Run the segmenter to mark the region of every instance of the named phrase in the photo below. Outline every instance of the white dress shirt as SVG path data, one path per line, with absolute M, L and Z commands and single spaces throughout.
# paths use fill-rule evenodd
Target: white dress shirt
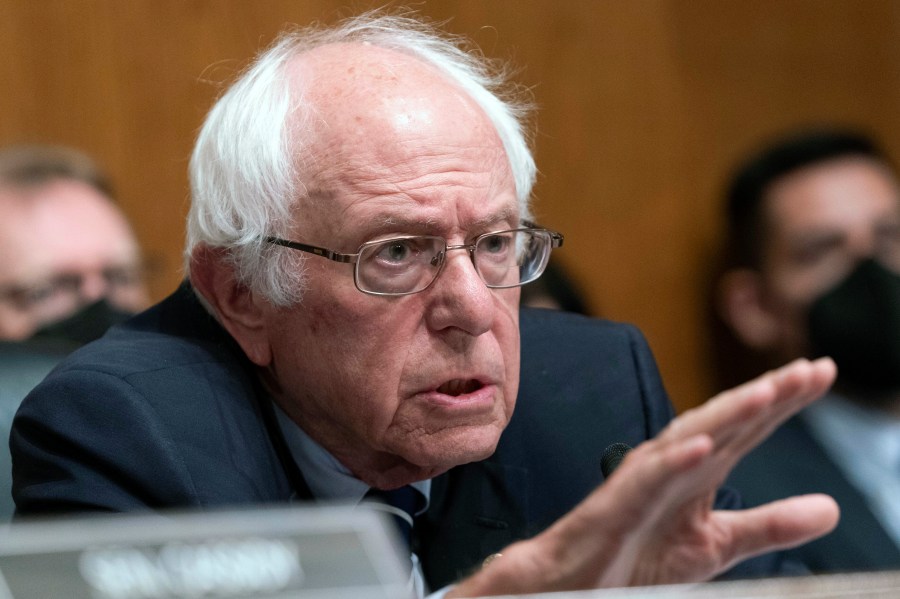
M 832 393 L 811 405 L 803 411 L 802 416 L 810 427 L 812 433 L 847 479 L 865 497 L 872 512 L 896 545 L 900 548 L 900 421 L 885 412 L 866 408 Z
M 359 503 L 371 487 L 354 477 L 346 467 L 310 437 L 273 402 L 279 425 L 292 456 L 308 485 L 316 502 L 332 502 Z M 411 556 L 413 566 L 410 581 L 410 587 L 416 597 L 422 598 L 425 594 L 424 578 L 418 558 L 414 552 Z M 427 511 L 430 500 L 431 479 L 411 483 L 411 486 L 422 494 L 425 499 L 424 506 L 418 513 Z M 430 595 L 427 599 L 441 599 L 453 587 L 448 587 Z

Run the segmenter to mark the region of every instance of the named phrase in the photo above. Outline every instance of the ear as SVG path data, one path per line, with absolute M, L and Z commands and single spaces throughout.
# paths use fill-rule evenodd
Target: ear
M 248 288 L 236 280 L 233 269 L 228 260 L 224 249 L 201 246 L 196 249 L 191 258 L 190 279 L 193 286 L 213 309 L 219 322 L 237 342 L 250 360 L 258 366 L 265 367 L 270 364 L 272 357 L 265 311 L 267 303 L 263 298 L 259 298 Z
M 720 316 L 744 344 L 757 351 L 766 351 L 774 349 L 780 340 L 781 326 L 776 316 L 767 306 L 764 297 L 764 288 L 761 275 L 752 269 L 737 269 L 726 272 L 719 281 L 717 289 L 717 308 Z

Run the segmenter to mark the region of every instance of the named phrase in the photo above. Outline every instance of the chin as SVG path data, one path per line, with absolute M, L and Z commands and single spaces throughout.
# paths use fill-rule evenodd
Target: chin
M 434 468 L 442 472 L 457 466 L 485 459 L 493 454 L 499 441 L 500 436 L 495 429 L 472 431 L 467 434 L 460 435 L 458 431 L 452 437 L 438 441 L 433 439 L 423 447 L 419 447 L 412 450 L 413 455 L 418 456 L 418 460 L 414 462 L 425 468 Z

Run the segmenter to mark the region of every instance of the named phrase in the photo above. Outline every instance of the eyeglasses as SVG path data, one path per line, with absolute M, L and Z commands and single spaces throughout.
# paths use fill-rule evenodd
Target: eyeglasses
M 360 291 L 371 295 L 394 296 L 406 295 L 424 291 L 436 280 L 446 261 L 446 252 L 453 250 L 467 250 L 476 271 L 488 288 L 509 288 L 535 281 L 545 270 L 552 249 L 562 246 L 564 238 L 560 233 L 539 227 L 531 222 L 522 222 L 527 227 L 486 233 L 475 237 L 470 244 L 448 245 L 444 238 L 435 236 L 406 236 L 366 242 L 354 254 L 345 254 L 319 247 L 268 236 L 265 242 L 323 257 L 333 261 L 354 264 L 354 283 Z

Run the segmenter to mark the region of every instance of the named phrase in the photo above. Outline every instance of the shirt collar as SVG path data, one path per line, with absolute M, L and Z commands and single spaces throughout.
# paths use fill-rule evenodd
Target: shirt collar
M 831 453 L 841 457 L 836 459 L 849 458 L 855 462 L 855 468 L 867 464 L 897 472 L 900 467 L 900 421 L 880 411 L 867 409 L 836 394 L 831 393 L 806 408 L 804 416 L 815 432 L 817 437 L 829 447 Z
M 277 404 L 273 402 L 279 426 L 293 458 L 308 484 L 313 495 L 317 501 L 342 502 L 359 503 L 369 489 L 368 485 L 352 475 L 348 469 L 326 450 L 305 433 Z M 425 496 L 425 505 L 421 511 L 427 510 L 430 497 L 431 479 L 413 482 L 411 486 Z

